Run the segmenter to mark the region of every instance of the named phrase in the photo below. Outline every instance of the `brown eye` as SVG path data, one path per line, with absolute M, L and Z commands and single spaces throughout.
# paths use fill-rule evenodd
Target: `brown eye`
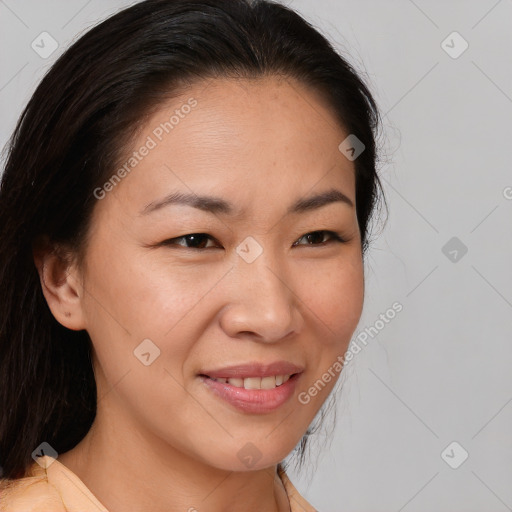
M 326 245 L 327 242 L 332 241 L 341 243 L 346 242 L 336 233 L 331 231 L 325 230 L 321 230 L 305 234 L 299 240 L 293 244 L 294 246 L 301 245 Z M 304 244 L 299 244 L 298 242 L 303 239 L 307 240 L 308 243 Z M 329 235 L 330 240 L 324 242 L 325 235 Z
M 172 245 L 176 245 L 191 249 L 200 249 L 211 248 L 205 246 L 209 240 L 214 240 L 210 235 L 203 233 L 195 233 L 191 234 L 185 235 L 164 241 L 162 244 L 167 246 Z M 177 243 L 177 241 L 184 241 L 185 244 L 181 243 Z

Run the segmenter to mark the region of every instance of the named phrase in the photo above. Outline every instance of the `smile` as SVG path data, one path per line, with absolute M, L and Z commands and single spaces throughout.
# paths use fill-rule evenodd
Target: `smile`
M 280 386 L 286 382 L 291 377 L 290 373 L 285 375 L 279 375 L 260 378 L 261 377 L 235 378 L 213 378 L 216 382 L 226 383 L 238 388 L 251 389 L 273 389 Z
M 254 414 L 261 414 L 270 413 L 276 410 L 289 401 L 294 394 L 297 382 L 303 373 L 296 373 L 291 375 L 287 374 L 274 376 L 269 376 L 262 378 L 258 377 L 236 378 L 214 378 L 204 375 L 199 376 L 205 386 L 214 396 L 238 410 L 245 413 Z

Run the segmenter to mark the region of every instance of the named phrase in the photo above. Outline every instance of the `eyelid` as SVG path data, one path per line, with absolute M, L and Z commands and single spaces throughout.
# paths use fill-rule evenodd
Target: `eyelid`
M 316 244 L 304 244 L 305 246 L 316 247 L 321 247 L 334 242 L 342 243 L 346 243 L 348 241 L 339 233 L 331 230 L 325 229 L 319 229 L 321 230 L 316 230 L 306 233 L 300 237 L 299 237 L 298 241 L 311 234 L 320 233 L 326 234 L 330 236 L 330 240 Z M 303 245 L 295 242 L 292 246 L 296 246 Z
M 301 246 L 310 247 L 323 247 L 334 242 L 343 243 L 347 243 L 347 239 L 338 232 L 326 229 L 320 229 L 307 232 L 300 236 L 292 246 L 295 247 Z M 215 248 L 215 247 L 196 248 L 192 247 L 188 247 L 175 243 L 171 243 L 177 240 L 184 239 L 190 236 L 197 235 L 201 235 L 206 236 L 210 240 L 220 245 L 221 245 L 215 237 L 207 233 L 201 232 L 197 232 L 193 233 L 190 233 L 162 241 L 159 245 L 166 246 L 176 246 L 181 247 L 186 250 L 198 251 L 202 251 Z M 327 234 L 330 238 L 329 240 L 315 244 L 299 244 L 298 242 L 307 236 L 315 233 L 320 233 Z
M 186 250 L 200 251 L 214 248 L 216 247 L 197 248 L 191 247 L 187 247 L 180 244 L 174 243 L 170 243 L 177 240 L 181 240 L 193 235 L 203 235 L 205 236 L 219 245 L 221 245 L 216 238 L 211 235 L 207 233 L 199 232 L 193 232 L 195 233 L 190 233 L 162 241 L 159 245 L 168 246 L 172 246 L 172 245 L 180 247 Z

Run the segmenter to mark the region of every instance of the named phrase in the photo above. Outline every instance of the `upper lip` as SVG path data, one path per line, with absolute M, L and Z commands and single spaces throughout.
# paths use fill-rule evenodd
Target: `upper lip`
M 303 368 L 286 361 L 277 361 L 268 364 L 264 364 L 256 362 L 226 367 L 213 370 L 209 370 L 201 371 L 199 374 L 214 378 L 235 378 L 264 377 L 279 375 L 290 375 L 302 372 Z

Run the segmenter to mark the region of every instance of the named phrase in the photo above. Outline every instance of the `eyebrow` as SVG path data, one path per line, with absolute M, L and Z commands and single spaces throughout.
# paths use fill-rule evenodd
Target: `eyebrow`
M 157 201 L 152 202 L 145 206 L 139 215 L 147 215 L 168 206 L 175 205 L 183 205 L 192 207 L 207 212 L 214 214 L 221 214 L 234 217 L 242 215 L 242 211 L 237 210 L 234 205 L 221 198 L 213 196 L 201 195 L 176 191 Z M 331 189 L 324 192 L 309 196 L 298 200 L 288 208 L 286 215 L 303 213 L 315 210 L 332 203 L 340 203 L 345 204 L 353 208 L 354 204 L 350 198 L 340 191 L 336 189 Z

